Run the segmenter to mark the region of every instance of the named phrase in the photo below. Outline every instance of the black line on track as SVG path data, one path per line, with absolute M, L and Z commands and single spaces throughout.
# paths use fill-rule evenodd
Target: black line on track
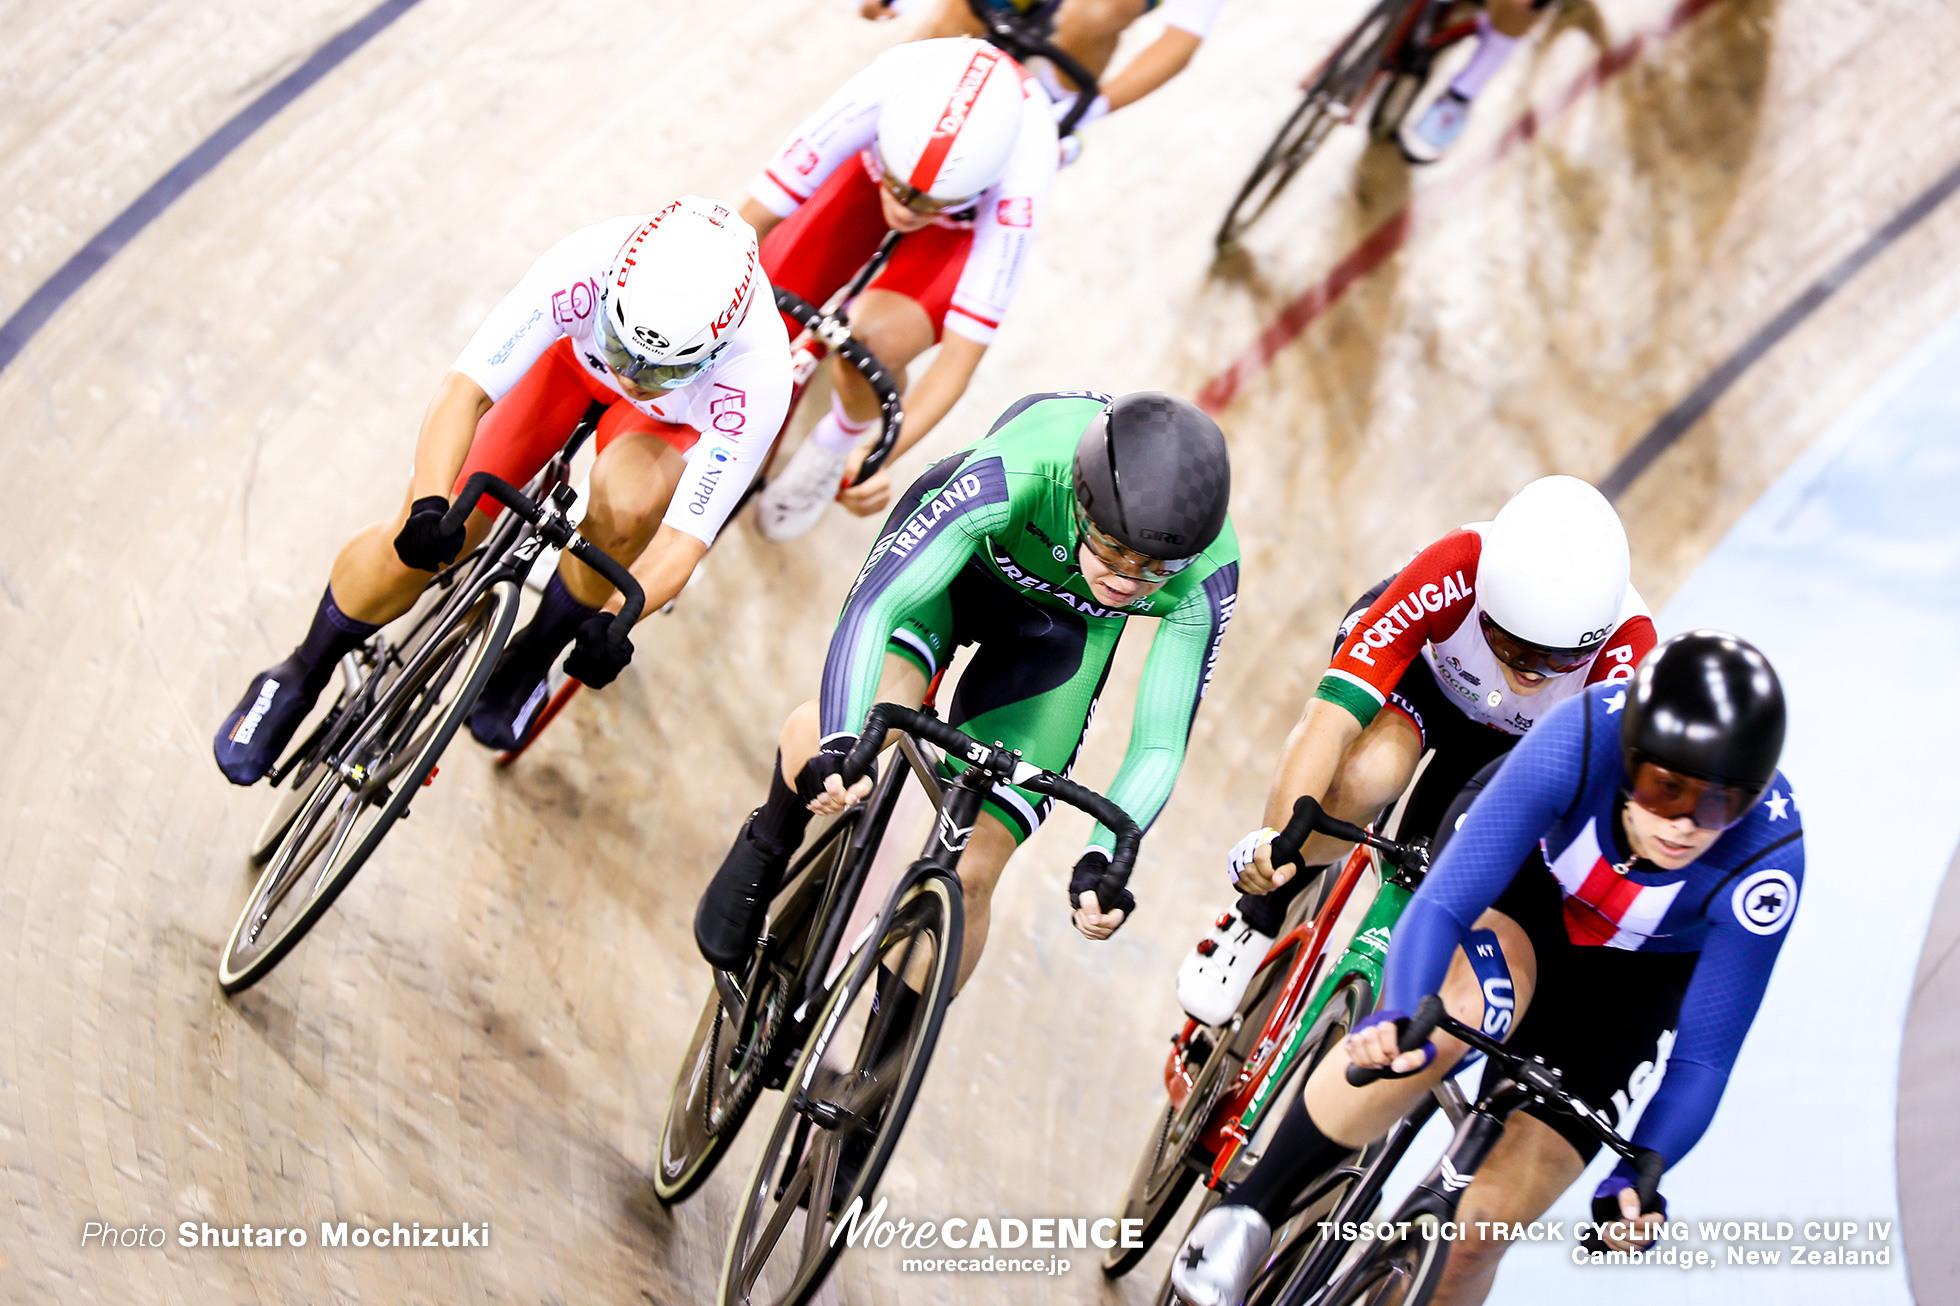
M 138 197 L 41 285 L 0 327 L 0 370 L 7 368 L 44 325 L 92 276 L 181 196 L 279 112 L 419 2 L 415 0 L 386 0 L 324 43 L 307 60 L 227 121 Z
M 1954 166 L 1777 314 L 1656 423 L 1622 458 L 1597 488 L 1610 499 L 1616 500 L 1671 446 L 1706 413 L 1762 357 L 1821 306 L 1868 263 L 1934 211 L 1960 187 L 1960 164 Z

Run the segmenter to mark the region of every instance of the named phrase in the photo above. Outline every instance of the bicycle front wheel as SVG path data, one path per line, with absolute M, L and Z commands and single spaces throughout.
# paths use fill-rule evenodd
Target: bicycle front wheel
M 1397 1224 L 1406 1219 L 1410 1224 L 1409 1234 L 1380 1243 L 1360 1259 L 1331 1289 L 1323 1306 L 1425 1306 L 1436 1289 L 1446 1262 L 1448 1243 L 1443 1239 L 1441 1226 L 1447 1214 L 1421 1208 L 1411 1214 L 1405 1210 L 1395 1216 Z
M 827 891 L 841 876 L 863 808 L 854 808 L 820 837 L 813 855 L 788 891 L 771 908 L 766 934 L 769 941 L 741 1012 L 729 1011 L 718 983 L 710 993 L 678 1075 L 656 1149 L 653 1185 L 658 1200 L 670 1205 L 685 1200 L 708 1178 L 747 1118 L 759 1089 L 772 1073 L 780 1074 L 782 1057 L 775 1045 L 795 1035 L 779 1036 L 802 974 L 801 951 L 808 948 L 813 915 Z
M 371 710 L 336 758 L 324 760 L 283 838 L 258 879 L 220 959 L 219 982 L 226 993 L 240 993 L 267 975 L 315 924 L 415 798 L 477 698 L 511 635 L 520 589 L 514 578 L 495 582 L 469 609 L 448 620 L 431 622 L 393 655 Z
M 834 989 L 803 1050 L 774 1130 L 757 1161 L 729 1243 L 718 1297 L 723 1306 L 802 1306 L 816 1294 L 845 1244 L 849 1220 L 862 1217 L 894 1150 L 921 1084 L 954 988 L 964 918 L 958 890 L 948 878 L 934 873 L 906 890 L 879 945 L 863 950 Z
M 1382 0 L 1333 52 L 1254 168 L 1231 205 L 1214 239 L 1220 254 L 1235 248 L 1241 236 L 1270 206 L 1337 124 L 1353 119 L 1389 52 L 1407 29 L 1410 9 L 1429 0 Z

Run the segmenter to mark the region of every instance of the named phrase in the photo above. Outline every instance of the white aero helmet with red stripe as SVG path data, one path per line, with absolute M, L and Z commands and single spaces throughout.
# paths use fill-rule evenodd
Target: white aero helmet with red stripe
M 756 234 L 746 221 L 725 206 L 688 194 L 657 210 L 631 232 L 613 260 L 602 287 L 598 343 L 611 369 L 623 379 L 643 388 L 674 389 L 696 380 L 720 354 L 745 317 L 761 279 Z
M 967 37 L 921 41 L 908 46 L 904 79 L 885 96 L 877 121 L 877 147 L 888 184 L 914 208 L 913 197 L 929 201 L 932 208 L 953 208 L 975 199 L 1002 178 L 1023 123 L 1022 69 L 1007 54 L 985 42 Z

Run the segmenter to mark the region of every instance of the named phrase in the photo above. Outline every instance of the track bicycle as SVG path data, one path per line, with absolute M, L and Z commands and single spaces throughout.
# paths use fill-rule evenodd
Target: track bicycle
M 1475 32 L 1474 7 L 1465 0 L 1377 0 L 1366 16 L 1302 84 L 1303 96 L 1259 159 L 1229 207 L 1214 240 L 1219 254 L 1235 250 L 1243 234 L 1269 207 L 1336 126 L 1359 119 L 1374 95 L 1368 130 L 1373 138 L 1384 142 L 1395 135 L 1426 82 L 1435 59 L 1445 49 Z
M 414 608 L 340 661 L 340 690 L 319 722 L 266 777 L 277 798 L 250 848 L 251 861 L 262 868 L 220 958 L 219 983 L 233 995 L 262 980 L 318 921 L 436 774 L 440 757 L 473 707 L 512 634 L 525 577 L 538 562 L 566 549 L 619 589 L 624 603 L 609 632 L 614 643 L 623 643 L 644 606 L 644 593 L 625 568 L 576 533 L 566 514 L 576 498 L 567 478 L 572 453 L 592 432 L 605 405 L 594 403 L 562 449 L 523 491 L 485 471 L 471 474 L 443 520 L 444 531 L 459 531 L 484 494 L 509 507 L 480 546 L 437 573 Z
M 967 0 L 969 11 L 984 30 L 984 39 L 1023 63 L 1034 58 L 1045 58 L 1078 87 L 1074 100 L 1057 125 L 1057 138 L 1069 137 L 1100 92 L 1097 76 L 1051 40 L 1061 0 L 1043 0 L 1023 10 L 998 7 L 987 0 Z
M 1295 859 L 1306 839 L 1316 832 L 1357 844 L 1335 876 L 1330 867 L 1316 907 L 1274 942 L 1229 1024 L 1208 1028 L 1189 1018 L 1173 1041 L 1164 1072 L 1169 1101 L 1151 1125 L 1118 1218 L 1142 1220 L 1141 1246 L 1111 1249 L 1102 1263 L 1105 1274 L 1115 1278 L 1134 1268 L 1170 1224 L 1200 1178 L 1208 1189 L 1192 1221 L 1202 1216 L 1262 1155 L 1290 1094 L 1299 1092 L 1314 1067 L 1378 1001 L 1389 933 L 1428 870 L 1428 840 L 1395 841 L 1327 815 L 1311 797 L 1302 797 L 1272 847 L 1276 864 Z M 1275 1229 L 1267 1269 L 1254 1283 L 1248 1302 L 1263 1302 L 1304 1258 L 1319 1257 L 1330 1272 L 1338 1253 L 1318 1247 L 1318 1222 L 1336 1213 L 1344 1220 L 1361 1220 L 1379 1198 L 1380 1185 L 1423 1123 L 1417 1119 L 1306 1193 Z M 1435 1102 L 1460 1110 L 1460 1095 L 1446 1082 Z M 1372 875 L 1379 885 L 1364 909 L 1355 892 Z M 1374 1182 L 1364 1182 L 1370 1161 L 1388 1159 Z M 1338 954 L 1333 943 L 1349 921 L 1353 929 Z M 1155 1300 L 1173 1301 L 1167 1276 Z
M 720 970 L 681 1069 L 656 1155 L 655 1192 L 664 1202 L 680 1201 L 697 1189 L 725 1152 L 763 1086 L 787 1091 L 738 1207 L 717 1299 L 726 1306 L 801 1306 L 819 1290 L 842 1248 L 835 1243 L 841 1216 L 869 1205 L 918 1092 L 953 992 L 962 943 L 964 898 L 956 867 L 984 798 L 996 784 L 1016 784 L 1082 810 L 1116 833 L 1116 848 L 1098 894 L 1111 897 L 1127 884 L 1142 832 L 1112 801 L 1064 777 L 1026 764 L 1016 751 L 980 743 L 926 711 L 880 703 L 841 771 L 846 784 L 866 773 L 890 730 L 899 732 L 897 754 L 870 794 L 811 839 L 775 898 L 763 936 L 741 974 Z M 921 856 L 898 875 L 880 910 L 849 943 L 843 938 L 902 789 L 910 781 L 922 787 L 935 813 Z M 947 781 L 934 748 L 965 760 L 966 768 Z
M 803 325 L 791 346 L 792 390 L 784 421 L 756 475 L 730 514 L 731 518 L 763 489 L 778 450 L 821 361 L 833 349 L 856 369 L 879 398 L 882 428 L 879 439 L 867 454 L 850 484 L 858 485 L 877 473 L 890 458 L 902 429 L 903 415 L 900 393 L 891 375 L 865 345 L 851 336 L 845 308 L 888 260 L 901 234 L 893 230 L 863 267 L 819 311 L 788 289 L 773 287 L 777 310 Z M 550 694 L 517 748 L 500 752 L 496 765 L 506 768 L 522 756 L 579 691 L 583 683 L 566 675 L 555 665 L 550 678 Z
M 1413 1051 L 1440 1029 L 1486 1057 L 1485 1087 L 1457 1122 L 1451 1143 L 1425 1178 L 1410 1192 L 1387 1223 L 1407 1231 L 1387 1240 L 1374 1240 L 1323 1291 L 1319 1281 L 1297 1276 L 1275 1296 L 1276 1306 L 1424 1306 L 1441 1280 L 1450 1244 L 1442 1227 L 1453 1220 L 1462 1195 L 1502 1135 L 1511 1114 L 1532 1103 L 1552 1107 L 1579 1120 L 1601 1143 L 1634 1165 L 1641 1211 L 1652 1211 L 1666 1161 L 1659 1153 L 1629 1143 L 1604 1115 L 1563 1086 L 1561 1072 L 1539 1057 L 1520 1055 L 1478 1029 L 1448 1016 L 1438 995 L 1425 998 L 1413 1016 L 1400 1021 L 1399 1048 Z M 1392 1076 L 1386 1069 L 1349 1066 L 1345 1077 L 1356 1087 Z

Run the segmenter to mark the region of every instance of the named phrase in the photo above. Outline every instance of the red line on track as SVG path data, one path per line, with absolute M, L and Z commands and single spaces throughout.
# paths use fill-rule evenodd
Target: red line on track
M 1196 402 L 1208 413 L 1219 414 L 1268 367 L 1273 359 L 1343 296 L 1351 286 L 1385 263 L 1405 242 L 1416 222 L 1413 199 L 1387 218 L 1335 265 L 1325 278 L 1293 300 L 1247 349 L 1200 390 Z M 1543 127 L 1564 114 L 1586 94 L 1633 65 L 1649 47 L 1667 39 L 1719 0 L 1682 0 L 1659 27 L 1635 35 L 1606 52 L 1545 109 L 1529 108 L 1484 155 L 1446 177 L 1429 198 L 1444 198 L 1487 171 L 1517 147 L 1535 138 Z

